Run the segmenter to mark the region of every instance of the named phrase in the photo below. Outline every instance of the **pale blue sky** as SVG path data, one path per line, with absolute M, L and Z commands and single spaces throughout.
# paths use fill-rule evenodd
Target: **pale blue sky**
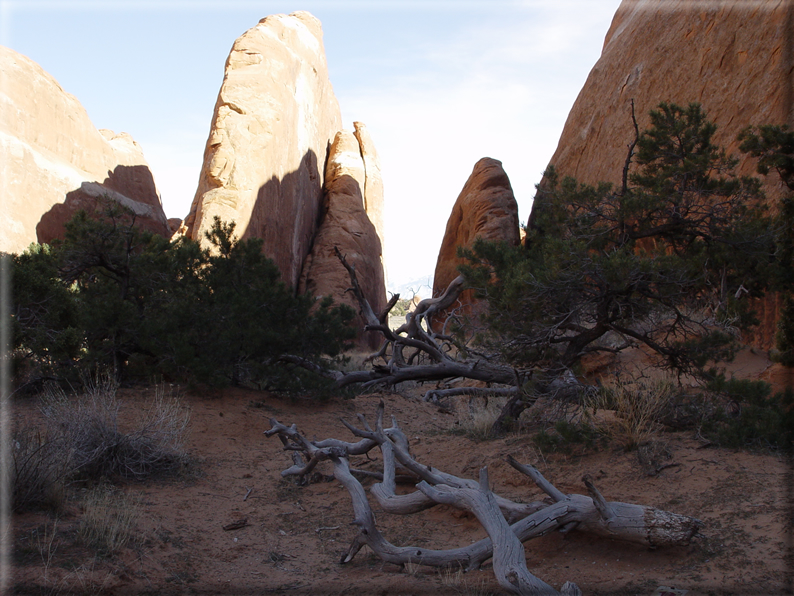
M 36 61 L 83 104 L 96 127 L 129 132 L 141 146 L 152 168 L 168 217 L 185 217 L 192 201 L 226 57 L 235 39 L 266 15 L 308 10 L 322 21 L 330 77 L 341 106 L 346 129 L 357 119 L 367 124 L 382 159 L 387 221 L 386 258 L 390 281 L 403 282 L 432 272 L 449 213 L 475 162 L 484 155 L 501 160 L 513 185 L 523 222 L 528 215 L 535 187 L 557 144 L 567 114 L 601 50 L 603 40 L 620 0 L 427 1 L 171 1 L 78 1 L 0 0 L 0 42 Z

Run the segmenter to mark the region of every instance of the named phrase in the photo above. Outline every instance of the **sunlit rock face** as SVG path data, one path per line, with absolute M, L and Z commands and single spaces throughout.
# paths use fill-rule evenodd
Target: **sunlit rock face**
M 603 180 L 615 183 L 620 181 L 628 145 L 635 136 L 631 116 L 631 99 L 635 102 L 637 121 L 641 131 L 650 125 L 648 112 L 663 101 L 686 105 L 691 102 L 700 102 L 710 119 L 719 126 L 714 140 L 741 159 L 736 138 L 739 131 L 751 124 L 792 124 L 792 65 L 791 33 L 786 33 L 788 4 L 780 0 L 759 0 L 752 2 L 705 2 L 698 0 L 623 0 L 606 35 L 601 57 L 591 71 L 568 117 L 556 151 L 550 161 L 560 173 L 590 184 Z M 740 172 L 752 175 L 755 166 L 753 158 L 742 158 Z M 769 180 L 766 188 L 779 193 L 778 180 Z
M 601 57 L 593 68 L 568 117 L 556 151 L 550 161 L 561 176 L 572 176 L 583 182 L 593 184 L 599 181 L 620 182 L 629 144 L 634 137 L 630 102 L 634 100 L 638 126 L 641 131 L 650 125 L 648 113 L 663 101 L 686 105 L 691 102 L 700 102 L 710 119 L 718 126 L 714 141 L 740 159 L 739 174 L 755 174 L 755 160 L 738 153 L 737 134 L 748 125 L 769 124 L 794 124 L 792 93 L 794 82 L 790 3 L 780 0 L 759 0 L 751 2 L 705 2 L 697 0 L 623 0 L 606 35 Z M 775 299 L 760 303 L 761 325 L 751 339 L 757 345 L 769 347 L 774 339 L 777 305 Z M 764 179 L 764 190 L 772 202 L 782 195 L 783 186 L 775 175 Z
M 341 131 L 336 135 L 330 150 L 325 175 L 325 213 L 311 251 L 304 264 L 299 288 L 300 292 L 310 291 L 316 296 L 331 295 L 337 303 L 346 303 L 359 312 L 359 306 L 350 292 L 351 282 L 347 271 L 336 255 L 335 248 L 339 249 L 349 263 L 355 267 L 356 275 L 364 294 L 377 315 L 384 309 L 386 302 L 384 274 L 381 259 L 381 243 L 378 233 L 365 208 L 365 185 L 369 174 L 358 139 L 353 133 Z M 381 339 L 378 333 L 369 332 L 359 334 L 359 347 L 377 348 Z M 355 326 L 362 330 L 365 322 L 360 315 Z
M 458 247 L 471 247 L 476 238 L 502 242 L 515 246 L 519 244 L 519 225 L 517 205 L 508 176 L 505 172 L 500 161 L 489 158 L 482 158 L 476 163 L 470 176 L 465 184 L 454 205 L 448 221 L 436 265 L 433 284 L 433 295 L 438 297 L 459 274 L 457 268 L 464 260 L 456 255 Z M 469 308 L 474 300 L 469 291 L 461 295 L 461 302 Z
M 375 228 L 381 243 L 381 250 L 385 254 L 385 214 L 384 191 L 381 169 L 380 159 L 370 134 L 365 124 L 361 122 L 354 122 L 354 134 L 359 144 L 361 155 L 365 165 L 364 204 L 367 215 Z M 384 275 L 386 274 L 384 263 Z
M 132 209 L 139 225 L 165 236 L 169 235 L 167 222 L 152 174 L 139 146 L 128 134 L 96 129 L 82 105 L 35 62 L 11 49 L 0 46 L 0 188 L 2 194 L 3 224 L 0 228 L 0 251 L 20 252 L 33 242 L 49 242 L 63 235 L 63 226 L 79 209 L 94 210 L 98 197 L 105 196 Z
M 213 115 L 197 192 L 185 224 L 188 236 L 201 241 L 216 215 L 226 221 L 235 221 L 240 236 L 263 238 L 263 251 L 276 262 L 286 283 L 296 288 L 304 258 L 309 254 L 320 218 L 323 199 L 323 174 L 328 147 L 342 126 L 340 109 L 329 80 L 320 22 L 306 11 L 287 15 L 276 15 L 265 18 L 235 41 L 226 63 L 224 77 Z
M 263 252 L 275 261 L 286 283 L 300 293 L 309 291 L 319 297 L 331 294 L 337 302 L 347 303 L 359 310 L 348 290 L 351 281 L 333 249 L 337 246 L 356 269 L 359 280 L 374 310 L 382 309 L 386 302 L 382 256 L 383 234 L 383 185 L 377 151 L 364 123 L 354 122 L 355 132 L 342 131 L 341 112 L 329 80 L 320 22 L 307 12 L 266 17 L 235 41 L 228 59 L 207 142 L 199 183 L 191 210 L 179 231 L 201 242 L 216 217 L 235 222 L 238 235 L 263 239 Z M 368 344 L 369 340 L 362 335 L 359 344 Z

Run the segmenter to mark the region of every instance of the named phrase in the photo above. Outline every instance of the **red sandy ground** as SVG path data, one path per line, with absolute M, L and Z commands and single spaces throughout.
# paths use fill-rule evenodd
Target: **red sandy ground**
M 608 500 L 639 503 L 696 517 L 704 522 L 703 536 L 688 546 L 656 550 L 576 533 L 564 537 L 556 533 L 525 543 L 529 570 L 558 589 L 570 579 L 588 594 L 652 595 L 660 585 L 688 590 L 688 594 L 782 594 L 793 585 L 785 554 L 791 546 L 791 472 L 781 456 L 707 447 L 691 431 L 659 434 L 675 465 L 652 477 L 644 474 L 636 453 L 610 447 L 571 454 L 540 452 L 527 432 L 481 443 L 450 432 L 457 418 L 408 394 L 382 393 L 323 403 L 286 400 L 260 392 L 232 389 L 210 395 L 182 394 L 192 411 L 188 450 L 197 460 L 198 472 L 184 478 L 124 484 L 123 490 L 140 495 L 143 503 L 134 544 L 112 557 L 99 558 L 74 539 L 81 514 L 79 493 L 73 494 L 59 521 L 51 560 L 46 567 L 35 537 L 53 524 L 51 515 L 30 513 L 14 516 L 15 593 L 174 594 L 363 594 L 392 595 L 500 593 L 488 564 L 482 570 L 465 574 L 443 573 L 428 567 L 405 569 L 381 561 L 365 547 L 347 566 L 338 562 L 356 533 L 348 493 L 337 481 L 325 480 L 299 487 L 279 474 L 292 463 L 276 437 L 265 438 L 269 416 L 298 427 L 307 437 L 354 440 L 338 418 L 355 422 L 356 413 L 364 413 L 371 422 L 379 399 L 386 401 L 386 416 L 394 415 L 408 437 L 413 455 L 419 461 L 460 476 L 476 478 L 480 467 L 488 465 L 494 492 L 525 502 L 544 498 L 538 488 L 504 462 L 507 455 L 534 465 L 563 492 L 586 492 L 580 478 L 588 472 Z M 485 535 L 475 518 L 442 506 L 408 517 L 380 513 L 374 504 L 377 521 L 386 538 L 396 544 L 438 549 L 468 544 Z M 154 393 L 151 388 L 120 389 L 124 411 L 133 412 Z M 771 374 L 765 357 L 740 361 L 749 377 Z M 14 413 L 18 423 L 28 423 L 37 415 L 35 400 L 21 400 Z M 355 456 L 354 466 L 378 471 L 377 453 L 373 461 Z M 248 526 L 225 532 L 223 526 L 247 517 Z M 330 463 L 319 472 L 330 475 Z

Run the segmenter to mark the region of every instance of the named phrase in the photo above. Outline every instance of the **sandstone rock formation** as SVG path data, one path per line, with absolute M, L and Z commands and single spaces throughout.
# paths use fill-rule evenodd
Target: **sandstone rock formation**
M 512 245 L 519 245 L 519 229 L 518 210 L 510 182 L 499 160 L 484 157 L 476 163 L 472 172 L 456 201 L 451 212 L 438 256 L 433 283 L 433 296 L 440 295 L 458 275 L 457 267 L 462 261 L 457 255 L 457 247 L 470 247 L 476 238 L 494 241 L 502 241 Z M 462 300 L 471 302 L 472 298 L 464 292 Z
M 276 15 L 265 18 L 235 41 L 226 63 L 224 78 L 216 104 L 197 191 L 185 225 L 190 237 L 201 240 L 216 216 L 237 223 L 237 233 L 244 237 L 252 236 L 264 239 L 263 251 L 276 262 L 286 283 L 293 287 L 297 285 L 303 261 L 309 253 L 321 213 L 322 201 L 322 173 L 328 146 L 341 126 L 341 113 L 328 76 L 320 22 L 306 11 L 288 15 Z
M 593 68 L 568 117 L 557 149 L 550 161 L 561 175 L 570 175 L 583 182 L 594 183 L 603 180 L 619 183 L 629 143 L 634 136 L 629 102 L 634 98 L 640 131 L 649 126 L 648 112 L 664 100 L 684 105 L 699 101 L 711 120 L 719 126 L 714 140 L 739 157 L 736 136 L 741 129 L 751 124 L 792 124 L 792 57 L 786 28 L 789 21 L 787 3 L 776 0 L 760 0 L 753 2 L 702 2 L 694 0 L 623 0 L 606 35 L 601 57 Z M 741 173 L 754 174 L 753 159 L 743 159 Z M 768 188 L 774 192 L 777 181 L 769 183 Z
M 573 176 L 582 182 L 593 183 L 604 180 L 618 184 L 629 144 L 634 136 L 629 102 L 634 98 L 640 131 L 649 126 L 648 112 L 664 100 L 684 105 L 698 101 L 718 128 L 714 141 L 741 159 L 739 173 L 754 174 L 755 160 L 739 155 L 736 135 L 746 126 L 756 124 L 794 124 L 791 36 L 791 7 L 779 0 L 760 0 L 752 2 L 702 2 L 694 0 L 623 0 L 607 33 L 601 57 L 593 68 L 569 115 L 556 151 L 550 161 L 561 175 Z M 756 340 L 761 345 L 771 345 L 775 325 L 766 322 Z M 782 185 L 771 175 L 765 182 L 766 195 L 775 199 L 782 191 Z M 764 312 L 764 320 L 770 320 L 769 312 Z
M 385 224 L 384 201 L 383 183 L 379 156 L 368 130 L 362 122 L 354 122 L 354 135 L 358 141 L 365 168 L 365 183 L 362 188 L 364 193 L 364 205 L 367 215 L 374 225 L 381 243 L 382 250 L 385 254 Z
M 33 242 L 49 242 L 63 233 L 63 225 L 80 208 L 92 209 L 97 196 L 106 195 L 131 208 L 138 216 L 139 224 L 165 236 L 169 235 L 167 223 L 152 175 L 139 147 L 129 135 L 95 128 L 78 100 L 63 90 L 56 80 L 30 59 L 8 48 L 0 47 L 0 181 L 4 221 L 0 229 L 0 251 L 20 252 Z
M 381 242 L 376 229 L 366 211 L 364 195 L 365 181 L 369 176 L 358 140 L 354 135 L 346 131 L 339 131 L 330 149 L 325 174 L 325 213 L 311 252 L 304 263 L 298 292 L 310 291 L 317 296 L 331 295 L 337 303 L 346 303 L 358 311 L 358 305 L 354 297 L 346 291 L 350 286 L 348 273 L 335 254 L 334 248 L 338 247 L 351 265 L 355 266 L 357 277 L 368 301 L 376 313 L 381 312 L 386 304 L 385 282 L 381 258 Z M 360 335 L 360 345 L 376 348 L 380 339 L 376 333 Z M 357 326 L 362 329 L 365 321 L 359 316 Z

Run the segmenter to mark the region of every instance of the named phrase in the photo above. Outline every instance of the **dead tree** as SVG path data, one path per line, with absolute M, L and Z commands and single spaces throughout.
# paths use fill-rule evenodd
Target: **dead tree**
M 388 314 L 399 298 L 399 294 L 394 295 L 383 312 L 376 314 L 367 300 L 359 284 L 354 266 L 348 263 L 344 255 L 336 248 L 338 259 L 348 271 L 351 283 L 349 290 L 355 297 L 365 322 L 365 331 L 382 334 L 383 342 L 379 350 L 365 360 L 371 364 L 370 369 L 348 372 L 325 369 L 300 357 L 286 356 L 282 359 L 332 379 L 341 387 L 357 383 L 366 388 L 394 386 L 407 381 L 438 382 L 461 378 L 488 383 L 488 388 L 476 387 L 434 388 L 426 392 L 424 400 L 435 402 L 454 395 L 507 395 L 509 399 L 494 427 L 497 434 L 507 429 L 510 420 L 514 420 L 541 395 L 558 394 L 563 390 L 570 394 L 586 390 L 586 386 L 560 371 L 533 380 L 533 394 L 528 394 L 521 389 L 533 376 L 533 371 L 520 370 L 504 364 L 484 354 L 468 349 L 469 356 L 463 356 L 453 337 L 446 334 L 445 328 L 435 332 L 432 320 L 434 315 L 455 304 L 466 285 L 464 277 L 460 276 L 453 280 L 441 296 L 422 300 L 413 313 L 408 314 L 405 324 L 393 331 L 388 325 Z
M 434 315 L 447 310 L 455 304 L 466 287 L 466 279 L 461 275 L 454 279 L 440 296 L 423 300 L 417 306 L 414 312 L 407 315 L 405 324 L 393 331 L 388 326 L 388 314 L 400 295 L 394 295 L 383 312 L 376 315 L 365 297 L 357 278 L 354 266 L 348 263 L 344 255 L 336 248 L 337 257 L 348 272 L 351 283 L 349 290 L 355 297 L 365 321 L 365 331 L 382 334 L 384 339 L 380 349 L 365 360 L 372 364 L 369 370 L 346 372 L 326 370 L 292 357 L 292 362 L 310 367 L 316 372 L 334 379 L 339 387 L 361 382 L 365 388 L 380 386 L 394 386 L 405 381 L 440 382 L 461 379 L 485 382 L 487 387 L 472 387 L 432 388 L 425 393 L 424 400 L 439 403 L 442 399 L 458 395 L 481 396 L 501 395 L 508 398 L 493 426 L 494 435 L 499 435 L 507 431 L 520 414 L 542 397 L 565 401 L 575 401 L 594 389 L 582 383 L 567 369 L 544 371 L 518 369 L 504 364 L 497 358 L 467 346 L 465 350 L 447 332 L 445 323 L 438 332 L 434 328 Z M 526 390 L 530 382 L 532 389 Z
M 322 460 L 332 461 L 335 477 L 351 494 L 355 525 L 360 529 L 341 561 L 348 564 L 362 547 L 367 544 L 383 561 L 400 565 L 411 563 L 439 567 L 459 567 L 467 571 L 479 568 L 487 559 L 492 559 L 494 573 L 499 584 L 509 593 L 523 595 L 558 594 L 555 589 L 530 573 L 527 569 L 523 543 L 552 531 L 568 532 L 581 531 L 653 547 L 687 545 L 698 533 L 703 524 L 697 519 L 640 505 L 606 501 L 587 475 L 583 479 L 589 495 L 564 494 L 544 478 L 537 469 L 508 457 L 507 461 L 513 468 L 529 477 L 554 502 L 517 503 L 493 493 L 489 488 L 487 467 L 480 471 L 479 481 L 457 477 L 416 461 L 410 454 L 407 440 L 393 417 L 391 427 L 383 428 L 384 405 L 378 405 L 375 429 L 370 427 L 363 415 L 358 415 L 361 429 L 342 419 L 343 424 L 360 440 L 354 443 L 333 439 L 309 442 L 297 429 L 295 424 L 288 427 L 273 419 L 266 436 L 278 435 L 286 450 L 292 453 L 293 465 L 280 473 L 284 477 L 294 476 L 304 480 Z M 393 545 L 379 531 L 364 488 L 349 465 L 349 456 L 367 453 L 377 447 L 382 452 L 383 477 L 369 489 L 383 511 L 404 515 L 415 513 L 439 504 L 445 504 L 469 511 L 478 519 L 489 536 L 469 546 L 440 550 Z M 396 495 L 396 471 L 398 463 L 413 480 L 416 491 L 405 495 Z M 582 594 L 575 584 L 567 581 L 559 593 L 566 595 Z

